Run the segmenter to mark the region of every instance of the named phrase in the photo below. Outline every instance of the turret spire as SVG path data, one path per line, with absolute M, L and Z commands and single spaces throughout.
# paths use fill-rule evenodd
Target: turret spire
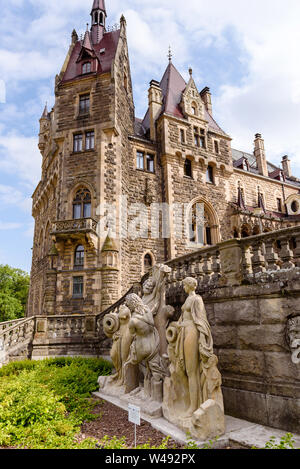
M 101 40 L 103 36 L 105 29 L 105 24 L 107 15 L 106 11 L 105 2 L 104 0 L 94 0 L 92 9 L 91 13 L 92 23 L 91 31 L 93 44 L 99 43 Z

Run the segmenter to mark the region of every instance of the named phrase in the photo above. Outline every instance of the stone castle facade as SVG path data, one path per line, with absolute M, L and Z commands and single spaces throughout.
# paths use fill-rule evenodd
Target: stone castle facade
M 161 81 L 151 80 L 149 90 L 149 106 L 144 119 L 136 119 L 133 97 L 125 18 L 121 16 L 119 28 L 110 29 L 106 26 L 107 14 L 104 0 L 94 0 L 91 13 L 92 25 L 81 40 L 73 30 L 71 45 L 61 71 L 55 81 L 55 104 L 50 113 L 46 107 L 40 120 L 39 146 L 42 156 L 42 178 L 33 195 L 33 214 L 35 225 L 30 293 L 28 304 L 28 316 L 44 315 L 96 314 L 113 304 L 156 263 L 161 263 L 198 250 L 203 244 L 207 247 L 232 238 L 243 238 L 300 224 L 300 180 L 292 176 L 290 162 L 287 156 L 283 156 L 281 168 L 267 162 L 264 141 L 260 133 L 255 136 L 253 153 L 245 153 L 232 148 L 231 139 L 214 120 L 211 94 L 209 88 L 197 89 L 191 69 L 187 84 L 170 60 Z M 114 204 L 116 208 L 116 232 L 121 233 L 120 211 L 125 198 L 129 208 L 136 204 L 143 204 L 150 215 L 150 208 L 159 203 L 169 207 L 166 215 L 171 236 L 134 238 L 129 236 L 112 237 L 109 224 L 104 224 L 108 214 L 104 204 Z M 181 216 L 177 211 L 179 204 L 184 204 L 191 220 L 186 237 L 177 235 L 177 224 Z M 194 211 L 197 203 L 204 205 L 204 223 L 200 224 Z

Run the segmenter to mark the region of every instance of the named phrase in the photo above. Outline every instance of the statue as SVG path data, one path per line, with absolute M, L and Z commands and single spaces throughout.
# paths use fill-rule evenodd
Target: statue
M 130 367 L 125 368 L 125 363 L 127 362 L 133 338 L 129 329 L 129 324 L 131 317 L 130 311 L 126 305 L 121 305 L 119 313 L 112 313 L 105 316 L 103 324 L 104 331 L 107 337 L 112 338 L 112 346 L 110 354 L 115 370 L 115 374 L 110 377 L 100 377 L 98 381 L 101 389 L 108 389 L 116 395 L 120 394 L 122 386 L 124 394 L 130 392 L 138 386 L 138 370 Z
M 217 368 L 218 360 L 213 351 L 213 341 L 202 297 L 196 294 L 197 282 L 194 278 L 186 278 L 183 282 L 185 292 L 189 295 L 182 308 L 182 314 L 177 324 L 173 321 L 167 332 L 169 358 L 171 363 L 170 368 L 171 377 L 165 379 L 163 412 L 165 417 L 173 423 L 178 424 L 184 430 L 189 432 L 198 439 L 205 439 L 223 434 L 225 430 L 223 398 L 221 388 L 221 376 Z
M 144 304 L 142 299 L 135 294 L 129 294 L 126 299 L 126 305 L 131 312 L 131 319 L 129 323 L 129 330 L 133 337 L 129 355 L 125 368 L 129 365 L 139 365 L 144 364 L 146 371 L 144 379 L 144 394 L 151 400 L 158 402 L 162 402 L 163 379 L 165 375 L 164 367 L 160 355 L 160 342 L 159 335 L 154 323 L 153 315 L 149 307 Z
M 153 316 L 155 326 L 159 334 L 160 344 L 160 355 L 163 357 L 167 352 L 167 345 L 166 334 L 167 324 L 174 314 L 174 308 L 170 306 L 166 306 L 165 291 L 165 278 L 172 270 L 167 266 L 158 264 L 153 267 L 151 276 L 147 279 L 143 285 L 143 303 L 148 306 Z

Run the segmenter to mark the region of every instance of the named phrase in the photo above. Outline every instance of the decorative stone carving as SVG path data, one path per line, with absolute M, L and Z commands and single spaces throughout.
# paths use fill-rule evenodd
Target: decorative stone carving
M 173 322 L 166 333 L 169 344 L 168 350 L 170 362 L 170 378 L 166 378 L 164 385 L 163 415 L 171 422 L 177 425 L 197 439 L 203 440 L 222 435 L 225 431 L 224 407 L 221 386 L 221 376 L 217 368 L 218 360 L 213 351 L 213 341 L 202 298 L 195 293 L 197 282 L 194 278 L 186 278 L 183 283 L 185 291 L 189 295 L 182 309 L 182 315 L 177 323 Z
M 183 283 L 188 297 L 182 308 L 182 316 L 178 322 L 172 322 L 168 327 L 168 323 L 175 310 L 165 304 L 165 278 L 172 270 L 166 266 L 158 265 L 153 268 L 150 278 L 143 284 L 143 299 L 133 293 L 129 294 L 119 312 L 106 315 L 103 324 L 105 334 L 113 340 L 111 356 L 115 369 L 113 377 L 99 377 L 100 390 L 104 394 L 118 396 L 122 402 L 130 403 L 140 406 L 143 412 L 154 417 L 161 417 L 162 412 L 165 418 L 196 438 L 202 440 L 222 435 L 225 431 L 224 407 L 221 386 L 221 376 L 217 368 L 218 360 L 213 351 L 213 341 L 202 298 L 195 293 L 197 282 L 194 278 L 186 278 Z
M 300 315 L 294 317 L 289 319 L 287 325 L 287 340 L 291 350 L 292 354 L 292 362 L 297 365 L 300 364 Z
M 171 268 L 165 265 L 155 265 L 152 270 L 152 273 L 148 280 L 147 279 L 143 286 L 143 303 L 148 306 L 154 318 L 154 323 L 157 330 L 158 330 L 160 342 L 160 355 L 163 356 L 167 353 L 167 347 L 166 330 L 168 322 L 170 321 L 174 314 L 174 308 L 166 305 L 165 284 L 166 276 L 171 273 Z

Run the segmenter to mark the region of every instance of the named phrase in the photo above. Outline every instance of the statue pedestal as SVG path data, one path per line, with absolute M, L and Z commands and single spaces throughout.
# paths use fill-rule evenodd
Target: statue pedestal
M 216 402 L 210 399 L 203 404 L 201 406 L 191 417 L 185 417 L 182 415 L 176 415 L 163 403 L 163 415 L 168 421 L 172 423 L 195 439 L 202 441 L 219 437 L 225 434 L 225 419 L 224 412 Z
M 117 397 L 123 405 L 131 404 L 137 406 L 141 408 L 141 412 L 146 415 L 153 418 L 158 418 L 162 417 L 162 403 L 152 400 L 145 392 L 143 388 L 139 387 L 128 393 L 124 385 L 122 386 L 117 386 L 114 382 L 110 380 L 110 377 L 100 377 L 98 381 L 100 387 L 99 391 L 102 395 L 110 397 Z

